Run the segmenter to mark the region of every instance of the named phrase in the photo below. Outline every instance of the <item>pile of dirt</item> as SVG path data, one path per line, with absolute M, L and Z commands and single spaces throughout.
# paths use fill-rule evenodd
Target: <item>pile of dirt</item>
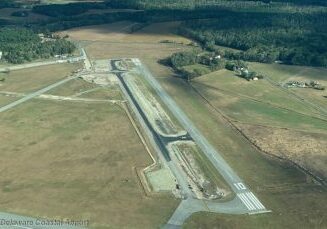
M 237 125 L 248 138 L 256 145 L 265 152 L 293 162 L 325 181 L 327 180 L 327 133 L 312 133 L 303 131 L 299 131 L 287 129 L 275 128 L 251 125 L 239 124 Z

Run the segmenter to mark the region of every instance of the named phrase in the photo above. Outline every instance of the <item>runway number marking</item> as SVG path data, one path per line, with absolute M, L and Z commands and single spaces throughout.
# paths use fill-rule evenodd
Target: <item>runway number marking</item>
M 234 186 L 239 190 L 246 190 L 247 189 L 243 183 L 234 183 Z

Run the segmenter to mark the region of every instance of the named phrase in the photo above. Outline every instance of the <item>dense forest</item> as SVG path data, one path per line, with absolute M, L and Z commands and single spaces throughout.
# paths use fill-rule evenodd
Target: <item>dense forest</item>
M 75 50 L 75 46 L 70 42 L 64 39 L 55 39 L 47 41 L 42 42 L 41 38 L 37 34 L 30 30 L 19 28 L 2 28 L 0 31 L 0 50 L 3 54 L 2 59 L 10 63 L 19 64 L 24 62 L 42 58 L 49 58 L 52 56 L 59 54 L 70 54 Z
M 126 0 L 108 0 L 103 2 L 87 3 L 37 5 L 32 8 L 35 13 L 47 15 L 49 19 L 30 24 L 22 25 L 38 33 L 46 31 L 58 31 L 81 26 L 108 23 L 124 20 L 135 21 L 141 23 L 149 23 L 167 21 L 184 21 L 180 27 L 179 33 L 196 41 L 206 50 L 220 55 L 229 60 L 236 60 L 255 61 L 269 63 L 276 61 L 281 61 L 287 64 L 321 66 L 327 66 L 327 13 L 326 0 L 289 0 L 285 1 L 279 0 L 260 0 L 255 1 L 245 0 Z M 117 11 L 109 13 L 95 13 L 83 14 L 92 9 L 107 9 L 109 8 L 128 8 L 143 9 L 139 11 Z M 2 42 L 0 48 L 5 51 L 5 58 L 13 63 L 14 58 L 10 58 L 14 51 L 6 51 L 17 44 Z M 36 51 L 27 50 L 28 55 L 18 57 L 17 62 L 37 58 Z M 46 48 L 53 51 L 46 51 L 44 55 L 53 55 L 54 49 L 50 47 L 54 43 L 44 44 L 39 45 L 36 49 Z M 10 0 L 3 0 L 0 5 L 9 6 L 16 1 Z M 61 46 L 69 47 L 69 43 L 64 40 L 58 40 Z M 10 23 L 5 19 L 0 19 L 0 26 Z M 224 46 L 236 49 L 226 51 L 218 46 Z M 15 56 L 19 56 L 16 51 Z
M 321 6 L 327 6 L 327 2 L 324 0 L 164 0 L 166 1 L 158 0 L 107 0 L 108 4 L 114 7 L 125 8 L 148 9 L 185 9 L 208 8 L 216 7 L 239 8 L 245 8 L 250 7 L 253 9 L 258 9 L 258 7 L 271 8 L 287 3 L 300 6 L 312 5 Z
M 248 61 L 255 61 L 269 63 L 276 61 L 281 61 L 288 64 L 301 65 L 323 66 L 327 67 L 327 13 L 306 14 L 250 13 L 229 12 L 227 13 L 221 13 L 217 19 L 189 21 L 184 23 L 180 29 L 180 33 L 198 41 L 207 49 L 213 51 L 217 49 L 216 45 L 231 47 L 241 51 L 228 51 L 224 53 L 225 57 L 232 59 L 240 59 Z

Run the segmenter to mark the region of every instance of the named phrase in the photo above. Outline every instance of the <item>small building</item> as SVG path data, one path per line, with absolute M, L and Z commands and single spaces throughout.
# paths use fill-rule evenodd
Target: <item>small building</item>
M 2 51 L 0 51 L 0 61 L 2 59 L 2 55 L 3 55 Z

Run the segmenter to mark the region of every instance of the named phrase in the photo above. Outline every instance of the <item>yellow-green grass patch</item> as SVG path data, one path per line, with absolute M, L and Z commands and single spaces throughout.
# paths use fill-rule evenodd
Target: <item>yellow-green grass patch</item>
M 97 88 L 98 86 L 94 84 L 88 82 L 82 79 L 76 78 L 78 79 L 74 79 L 58 87 L 53 89 L 48 92 L 50 94 L 61 96 L 72 96 L 77 95 L 86 91 L 92 90 Z
M 18 99 L 19 98 L 9 96 L 1 95 L 0 93 L 0 106 L 3 106 L 8 104 Z
M 33 100 L 6 112 L 0 114 L 0 165 L 1 169 L 0 186 L 0 211 L 10 212 L 27 216 L 62 219 L 66 218 L 75 219 L 90 219 L 91 228 L 157 228 L 166 222 L 178 203 L 171 195 L 161 195 L 153 197 L 145 197 L 136 174 L 136 168 L 143 168 L 152 162 L 125 114 L 118 106 L 103 104 L 88 104 L 65 102 L 37 100 Z
M 195 79 L 193 85 L 199 90 L 203 93 L 208 94 L 219 94 L 227 95 L 233 97 L 247 99 L 252 99 L 259 102 L 296 111 L 297 112 L 313 115 L 317 113 L 317 111 L 291 96 L 285 91 L 279 88 L 272 85 L 266 80 L 252 81 L 248 81 L 235 75 L 235 73 L 231 71 L 225 70 L 221 70 Z

